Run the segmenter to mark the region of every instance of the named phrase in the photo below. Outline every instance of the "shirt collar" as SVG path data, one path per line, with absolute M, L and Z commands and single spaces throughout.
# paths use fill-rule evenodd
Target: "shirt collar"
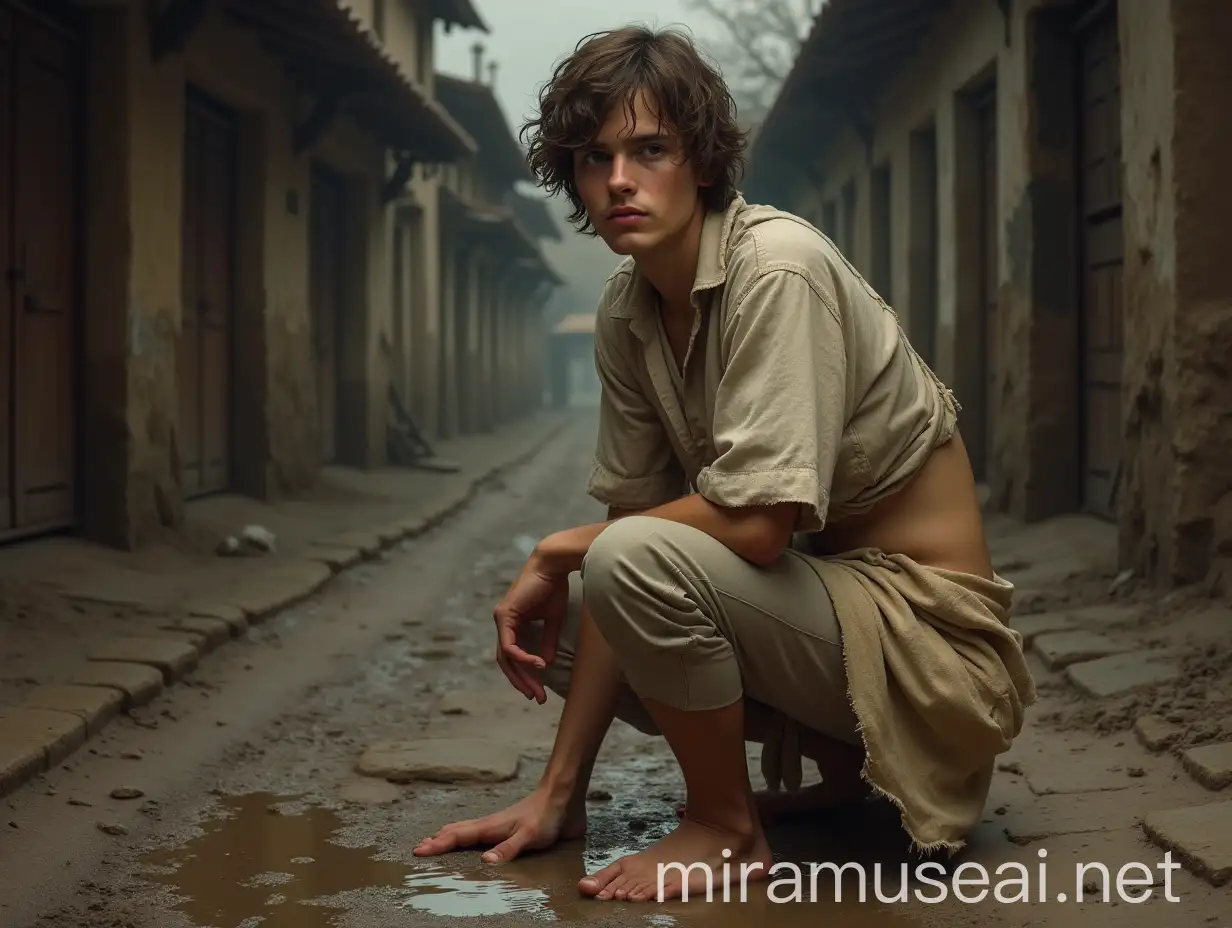
M 738 193 L 725 211 L 708 211 L 703 221 L 695 280 L 691 289 L 692 296 L 726 284 L 731 233 L 737 216 L 746 205 L 744 198 Z M 608 314 L 614 318 L 633 320 L 652 318 L 656 307 L 654 288 L 639 272 L 634 262 L 630 284 L 618 299 L 608 307 Z

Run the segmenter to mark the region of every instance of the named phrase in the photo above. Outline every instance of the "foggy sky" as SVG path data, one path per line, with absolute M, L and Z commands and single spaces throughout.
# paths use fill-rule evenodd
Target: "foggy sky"
M 515 131 L 532 108 L 537 90 L 550 76 L 555 63 L 573 50 L 579 39 L 590 33 L 636 22 L 656 26 L 681 25 L 692 28 L 700 40 L 709 27 L 694 14 L 686 13 L 680 0 L 531 0 L 475 0 L 475 5 L 492 33 L 455 29 L 449 36 L 438 30 L 436 41 L 437 70 L 469 78 L 473 75 L 471 47 L 478 40 L 486 45 L 485 60 L 495 60 L 499 65 L 495 90 Z

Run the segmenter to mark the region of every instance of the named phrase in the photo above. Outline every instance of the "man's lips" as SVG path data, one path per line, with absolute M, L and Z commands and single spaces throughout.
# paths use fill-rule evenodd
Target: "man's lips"
M 643 217 L 647 214 L 634 208 L 622 207 L 611 210 L 608 215 L 610 219 L 622 219 L 629 220 Z

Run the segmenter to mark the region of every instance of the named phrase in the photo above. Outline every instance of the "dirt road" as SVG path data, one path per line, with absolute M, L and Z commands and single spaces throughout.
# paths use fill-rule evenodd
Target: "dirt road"
M 884 904 L 874 900 L 873 862 L 885 864 L 882 892 L 892 895 L 904 844 L 893 817 L 880 807 L 792 825 L 773 834 L 776 854 L 786 861 L 860 861 L 870 876 L 864 905 L 848 871 L 840 904 L 825 874 L 811 892 L 806 863 L 801 903 L 772 902 L 755 889 L 744 904 L 695 901 L 664 906 L 591 902 L 575 890 L 582 873 L 654 839 L 671 827 L 682 786 L 665 746 L 617 724 L 598 763 L 589 839 L 502 866 L 483 865 L 476 850 L 423 861 L 410 856 L 414 843 L 446 821 L 496 811 L 528 790 L 547 756 L 560 702 L 538 707 L 515 694 L 493 665 L 491 607 L 517 570 L 532 539 L 561 525 L 602 518 L 602 510 L 582 494 L 593 424 L 580 420 L 527 464 L 489 488 L 455 519 L 332 585 L 326 593 L 270 621 L 212 656 L 191 680 L 115 725 L 67 764 L 12 798 L 0 813 L 0 925 L 4 928 L 302 928 L 506 924 L 557 921 L 661 925 L 813 924 L 837 916 L 846 927 L 933 924 L 1025 925 L 1041 918 L 1055 927 L 1092 917 L 1113 925 L 1200 924 L 1222 911 L 1221 894 L 1170 872 L 1183 903 L 1164 903 L 1158 868 L 1151 903 L 1012 905 L 919 902 Z M 355 759 L 374 741 L 426 737 L 475 737 L 516 749 L 522 757 L 517 777 L 497 784 L 393 785 L 354 774 Z M 992 829 L 975 847 L 986 869 L 1009 860 L 1024 862 L 1033 882 L 1042 866 L 1036 848 L 1013 845 Z M 1143 859 L 1154 865 L 1161 855 L 1143 849 Z M 1053 875 L 1052 895 L 1066 877 Z

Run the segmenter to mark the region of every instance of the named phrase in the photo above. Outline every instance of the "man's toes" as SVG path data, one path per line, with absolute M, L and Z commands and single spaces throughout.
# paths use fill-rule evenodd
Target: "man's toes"
M 622 901 L 626 898 L 627 892 L 632 880 L 631 876 L 626 872 L 622 871 L 619 875 L 614 878 L 606 887 L 601 895 L 602 898 L 613 898 Z
M 631 901 L 639 902 L 646 901 L 657 898 L 657 887 L 654 885 L 643 880 L 639 882 L 628 891 L 627 898 Z
M 591 875 L 584 877 L 579 883 L 579 888 L 585 893 L 592 895 L 598 895 L 605 892 L 613 881 L 623 873 L 623 861 L 618 861 Z

